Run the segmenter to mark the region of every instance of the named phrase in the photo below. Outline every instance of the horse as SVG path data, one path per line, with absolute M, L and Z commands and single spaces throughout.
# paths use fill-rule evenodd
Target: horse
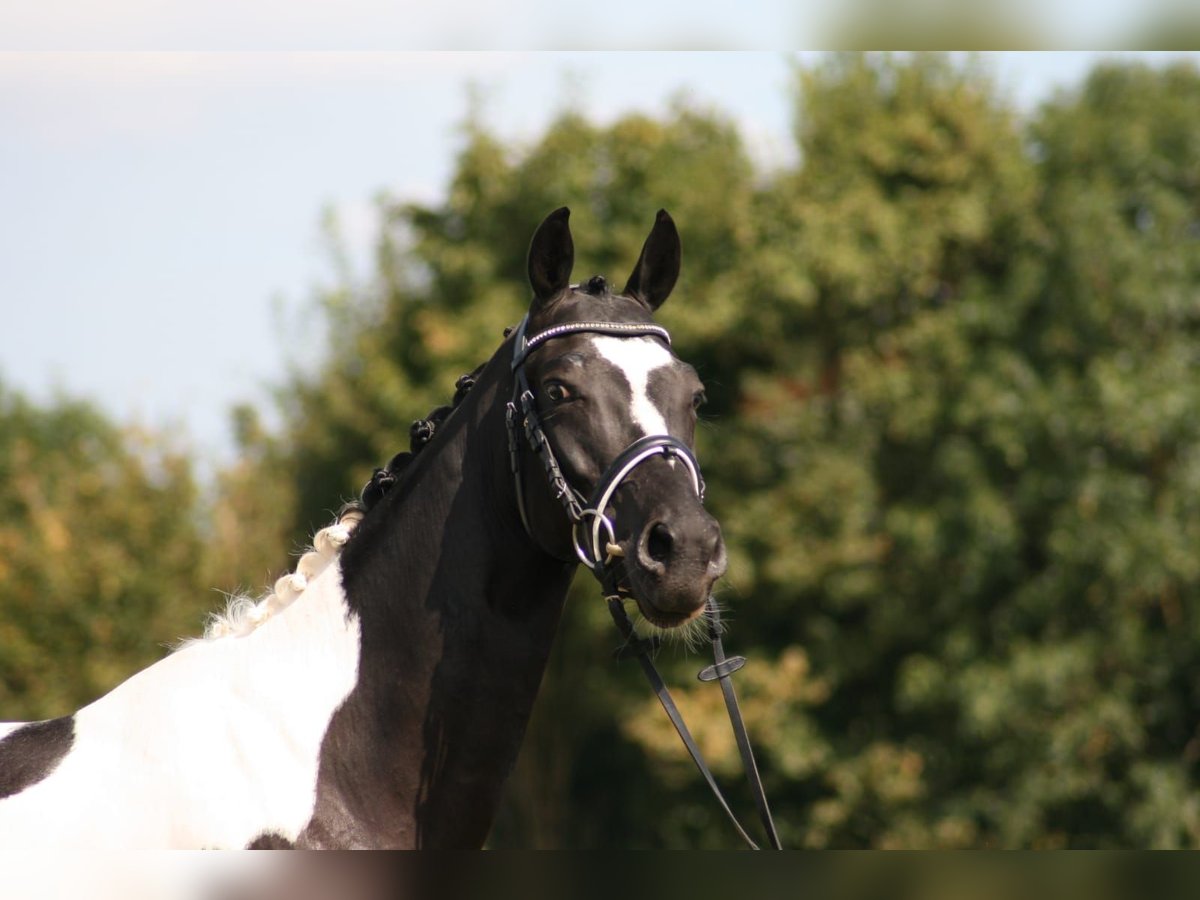
M 574 252 L 567 207 L 549 214 L 532 235 L 527 262 L 532 298 L 524 320 L 460 389 L 459 403 L 427 421 L 423 443 L 376 472 L 361 499 L 315 535 L 312 548 L 261 602 L 238 602 L 199 639 L 190 641 L 75 714 L 37 723 L 0 725 L 0 847 L 43 846 L 95 848 L 477 848 L 483 845 L 523 737 L 572 578 L 580 563 L 600 574 L 612 602 L 633 600 L 644 619 L 667 630 L 699 618 L 727 560 L 720 526 L 703 506 L 703 485 L 692 449 L 703 386 L 694 369 L 673 354 L 668 333 L 652 319 L 680 275 L 681 244 L 674 220 L 660 209 L 625 287 L 616 292 L 603 277 L 572 284 Z

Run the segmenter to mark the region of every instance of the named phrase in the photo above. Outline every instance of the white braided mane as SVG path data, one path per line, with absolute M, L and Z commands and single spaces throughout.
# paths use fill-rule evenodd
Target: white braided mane
M 275 583 L 271 592 L 257 600 L 246 596 L 231 595 L 223 612 L 211 614 L 202 638 L 185 641 L 182 645 L 231 637 L 241 637 L 251 633 L 270 618 L 293 603 L 305 590 L 310 580 L 315 578 L 335 560 L 363 515 L 362 510 L 352 509 L 346 512 L 333 524 L 315 533 L 311 548 L 301 556 L 293 572 L 280 577 Z

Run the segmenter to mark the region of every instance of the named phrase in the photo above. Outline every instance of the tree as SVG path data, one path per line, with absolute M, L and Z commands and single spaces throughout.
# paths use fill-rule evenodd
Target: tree
M 1005 421 L 968 418 L 1011 394 L 1028 368 L 1009 344 L 1023 310 L 1032 301 L 1028 256 L 1037 238 L 1035 173 L 1022 148 L 1019 124 L 981 73 L 937 57 L 843 57 L 796 76 L 801 167 L 780 177 L 760 198 L 758 253 L 746 258 L 737 278 L 752 289 L 739 333 L 748 343 L 736 372 L 740 388 L 716 456 L 704 461 L 731 547 L 733 587 L 747 608 L 738 618 L 777 677 L 766 677 L 760 725 L 769 732 L 765 765 L 789 844 L 815 846 L 971 843 L 979 836 L 972 819 L 941 803 L 955 753 L 935 736 L 946 720 L 911 718 L 894 695 L 904 669 L 958 630 L 985 628 L 976 610 L 1014 582 L 1018 531 L 1006 498 Z
M 165 654 L 164 640 L 195 634 L 213 595 L 199 591 L 202 542 L 196 515 L 197 490 L 185 455 L 147 432 L 118 429 L 88 404 L 60 399 L 41 409 L 0 384 L 0 706 L 6 719 L 29 720 L 68 714 Z

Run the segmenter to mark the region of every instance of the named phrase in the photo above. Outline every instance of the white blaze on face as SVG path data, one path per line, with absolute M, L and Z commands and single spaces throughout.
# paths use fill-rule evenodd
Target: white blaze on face
M 665 417 L 649 396 L 648 388 L 651 374 L 657 370 L 671 365 L 673 361 L 672 355 L 659 340 L 648 336 L 629 338 L 598 335 L 590 338 L 599 355 L 610 362 L 625 375 L 631 394 L 630 416 L 633 422 L 642 429 L 643 435 L 664 435 L 669 433 Z

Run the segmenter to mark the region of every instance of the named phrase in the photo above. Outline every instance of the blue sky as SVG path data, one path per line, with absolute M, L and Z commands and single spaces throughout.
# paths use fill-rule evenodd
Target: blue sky
M 316 323 L 306 312 L 313 286 L 331 278 L 320 237 L 321 211 L 335 208 L 354 258 L 362 265 L 373 227 L 371 199 L 380 191 L 430 201 L 440 196 L 452 166 L 470 83 L 483 88 L 486 118 L 506 139 L 531 140 L 568 101 L 603 121 L 632 109 L 660 112 L 675 95 L 718 106 L 736 118 L 764 166 L 791 159 L 788 87 L 794 56 L 781 53 L 228 53 L 0 53 L 0 380 L 43 400 L 57 391 L 92 398 L 120 419 L 175 431 L 211 463 L 229 454 L 228 408 L 242 399 L 265 405 L 288 360 L 305 365 L 319 352 Z M 1099 53 L 1003 53 L 987 57 L 1002 88 L 1022 109 L 1030 109 L 1056 89 L 1077 84 Z

